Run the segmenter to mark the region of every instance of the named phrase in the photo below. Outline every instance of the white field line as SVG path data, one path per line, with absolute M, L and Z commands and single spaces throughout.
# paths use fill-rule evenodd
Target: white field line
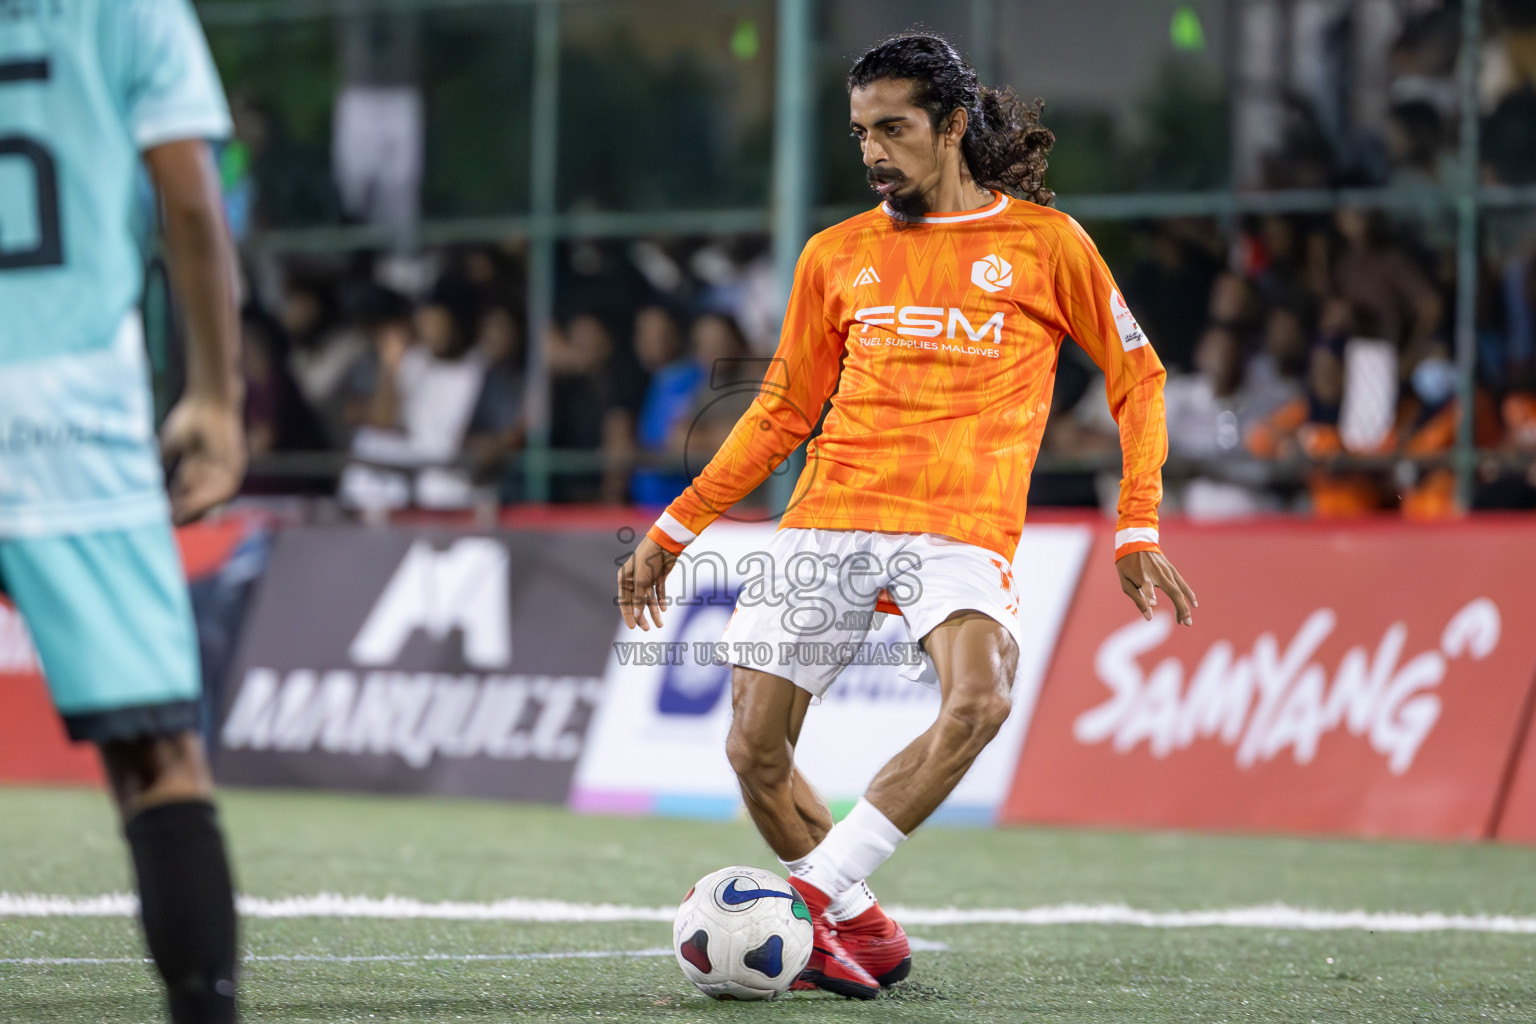
M 1302 930 L 1357 930 L 1406 933 L 1443 931 L 1536 934 L 1536 917 L 1405 912 L 1335 911 L 1294 907 L 1277 904 L 1197 911 L 1147 911 L 1120 904 L 1066 904 L 1028 908 L 887 908 L 899 921 L 916 926 L 995 924 L 1030 926 L 1089 924 L 1168 928 L 1215 927 Z M 321 894 L 313 896 L 270 899 L 242 895 L 238 910 L 247 918 L 348 918 L 550 922 L 559 923 L 671 922 L 676 908 L 574 903 L 554 900 L 509 899 L 490 902 L 427 902 L 405 897 L 372 898 Z M 0 893 L 0 917 L 126 917 L 136 913 L 136 899 L 130 894 L 78 897 Z
M 247 963 L 281 962 L 286 963 L 382 963 L 527 961 L 672 957 L 672 949 L 657 947 L 637 950 L 537 952 L 501 954 L 442 954 L 349 956 L 305 955 L 247 955 L 243 960 Z M 18 958 L 0 959 L 0 965 L 43 966 L 132 964 L 153 962 L 144 958 L 66 958 Z
M 346 918 L 517 921 L 563 923 L 594 923 L 651 921 L 673 921 L 676 908 L 649 908 L 609 904 L 580 904 L 554 900 L 509 899 L 491 902 L 426 902 L 406 897 L 350 897 L 324 893 L 313 896 L 270 899 L 242 895 L 237 901 L 239 912 L 247 918 Z M 0 893 L 0 917 L 126 917 L 137 913 L 137 897 L 121 893 L 92 897 L 74 897 Z
M 486 962 L 664 958 L 675 956 L 672 949 L 661 947 L 634 950 L 537 952 L 496 954 L 341 955 L 248 955 L 243 958 L 245 963 L 316 963 L 339 964 L 367 963 Z M 82 957 L 34 958 L 0 958 L 0 965 L 43 966 L 150 964 L 151 960 L 140 958 L 94 958 Z M 913 937 L 910 944 L 915 951 L 946 952 L 950 948 L 944 943 Z

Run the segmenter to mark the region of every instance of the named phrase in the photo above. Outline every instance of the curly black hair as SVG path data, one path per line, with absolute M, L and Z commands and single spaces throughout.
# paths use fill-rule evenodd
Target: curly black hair
M 911 33 L 894 36 L 876 45 L 855 62 L 846 78 L 849 91 L 884 79 L 913 82 L 912 102 L 926 111 L 936 131 L 958 108 L 967 111 L 968 125 L 961 142 L 962 154 L 976 183 L 1040 205 L 1050 205 L 1055 193 L 1043 184 L 1054 134 L 1039 122 L 1043 101 L 1024 102 L 1010 89 L 993 89 L 981 85 L 975 71 L 946 39 L 928 34 Z

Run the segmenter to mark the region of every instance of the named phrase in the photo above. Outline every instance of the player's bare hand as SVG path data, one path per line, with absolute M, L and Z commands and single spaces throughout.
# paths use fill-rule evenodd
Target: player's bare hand
M 1116 565 L 1123 591 L 1131 598 L 1145 619 L 1150 620 L 1157 601 L 1155 589 L 1161 589 L 1173 601 L 1179 623 L 1192 627 L 1192 608 L 1199 606 L 1196 596 L 1173 565 L 1158 551 L 1140 551 L 1128 554 L 1117 560 Z
M 188 395 L 174 406 L 162 427 L 161 438 L 162 457 L 175 468 L 169 487 L 173 519 L 177 526 L 192 522 L 236 495 L 244 475 L 247 458 L 241 412 L 238 406 L 229 402 Z
M 644 537 L 635 551 L 620 569 L 618 575 L 618 600 L 626 626 L 633 628 L 637 625 L 648 632 L 647 609 L 654 625 L 659 628 L 662 623 L 662 610 L 666 605 L 665 581 L 678 556 L 667 551 L 649 537 Z

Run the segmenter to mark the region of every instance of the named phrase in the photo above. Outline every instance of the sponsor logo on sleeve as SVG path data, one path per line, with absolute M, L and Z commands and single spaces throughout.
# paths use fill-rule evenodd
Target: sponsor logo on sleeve
M 1111 307 L 1123 350 L 1129 352 L 1148 344 L 1148 340 L 1118 290 L 1111 290 Z

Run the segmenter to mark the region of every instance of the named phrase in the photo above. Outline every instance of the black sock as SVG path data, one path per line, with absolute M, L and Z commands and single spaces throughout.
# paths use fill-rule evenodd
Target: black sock
M 143 926 L 149 950 L 166 985 L 172 1024 L 225 1024 L 235 1021 L 236 916 L 231 874 L 214 805 L 198 800 L 156 805 L 134 814 L 124 829 L 137 876 Z

